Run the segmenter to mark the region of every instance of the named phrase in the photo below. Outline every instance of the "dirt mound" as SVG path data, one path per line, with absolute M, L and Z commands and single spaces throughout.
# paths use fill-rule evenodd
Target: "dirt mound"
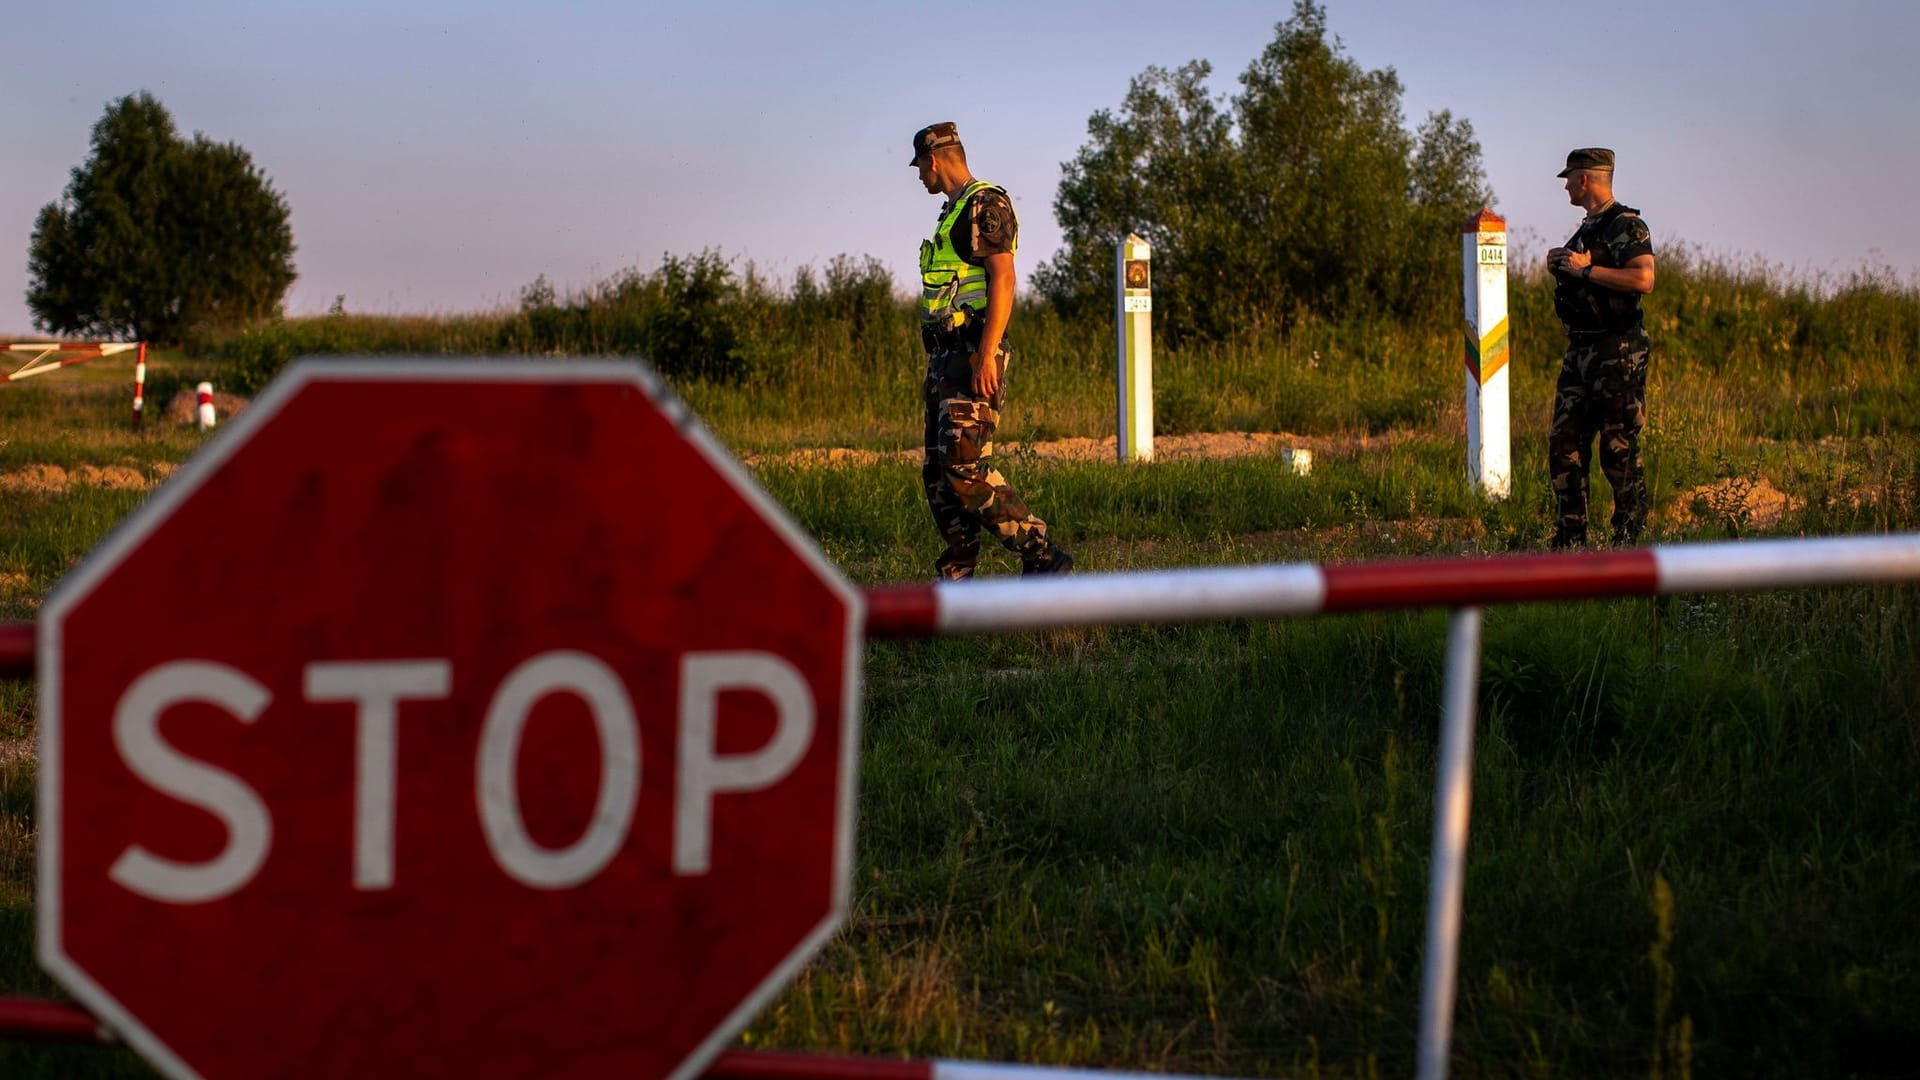
M 96 466 L 80 465 L 70 468 L 49 464 L 34 464 L 0 475 L 0 490 L 39 494 L 61 494 L 75 487 L 94 487 L 118 490 L 143 490 L 151 487 L 172 468 L 154 468 L 150 474 L 127 465 Z
M 192 387 L 182 387 L 169 401 L 164 412 L 164 420 L 179 425 L 194 425 L 198 423 L 198 402 L 196 389 Z M 248 399 L 216 390 L 211 394 L 216 413 L 216 422 L 224 422 L 239 414 L 248 404 Z
M 1415 437 L 1406 432 L 1375 436 L 1300 436 L 1287 433 L 1243 432 L 1207 432 L 1179 435 L 1161 435 L 1154 438 L 1154 460 L 1216 460 L 1263 456 L 1276 457 L 1295 449 L 1307 449 L 1322 457 L 1344 457 L 1389 446 Z M 750 468 L 768 464 L 799 466 L 870 465 L 885 462 L 918 462 L 921 450 L 883 451 L 843 448 L 805 448 L 784 453 L 744 455 L 742 459 Z M 995 441 L 996 454 L 1027 454 L 1050 461 L 1092 462 L 1117 460 L 1117 441 L 1113 435 L 1102 438 L 1074 437 L 1037 442 Z
M 1767 478 L 1733 477 L 1697 487 L 1675 502 L 1669 514 L 1672 525 L 1679 526 L 1698 520 L 1722 523 L 1732 527 L 1768 529 L 1778 526 L 1785 515 L 1803 508 L 1805 500 L 1780 491 Z

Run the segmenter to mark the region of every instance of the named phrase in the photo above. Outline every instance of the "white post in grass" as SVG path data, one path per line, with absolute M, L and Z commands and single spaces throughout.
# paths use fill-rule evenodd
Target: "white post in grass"
M 1473 485 L 1489 498 L 1504 499 L 1511 493 L 1511 446 L 1508 381 L 1509 337 L 1507 293 L 1506 227 L 1503 218 L 1484 208 L 1465 224 L 1462 240 L 1465 329 L 1465 401 L 1468 473 Z
M 1116 248 L 1117 396 L 1117 448 L 1119 462 L 1152 460 L 1153 453 L 1153 412 L 1151 346 L 1150 244 L 1130 233 Z
M 1448 1072 L 1458 971 L 1459 940 L 1463 899 L 1482 632 L 1482 611 L 1477 605 L 1454 608 L 1448 626 L 1439 761 L 1435 773 L 1433 834 L 1431 841 L 1430 882 L 1418 1041 L 1417 1080 L 1445 1080 Z

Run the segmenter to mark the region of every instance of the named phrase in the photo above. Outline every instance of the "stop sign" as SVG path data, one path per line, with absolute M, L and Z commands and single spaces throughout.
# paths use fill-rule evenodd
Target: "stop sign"
M 836 928 L 847 906 L 857 737 L 860 597 L 717 443 L 638 364 L 336 361 L 297 364 L 139 509 L 47 602 L 41 621 L 39 949 L 45 968 L 151 1062 L 173 1076 L 555 1075 L 690 1076 L 713 1057 Z

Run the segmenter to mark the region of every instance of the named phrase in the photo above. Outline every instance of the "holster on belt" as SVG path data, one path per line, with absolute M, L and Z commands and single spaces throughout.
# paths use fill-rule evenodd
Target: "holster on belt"
M 939 323 L 922 322 L 921 335 L 924 350 L 931 354 L 950 352 L 964 348 L 970 351 L 978 346 L 984 321 L 971 315 L 965 308 L 954 309 L 950 321 Z

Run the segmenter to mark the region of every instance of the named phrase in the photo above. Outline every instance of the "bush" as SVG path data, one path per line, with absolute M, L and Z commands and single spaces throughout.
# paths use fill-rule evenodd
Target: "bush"
M 1090 141 L 1064 168 L 1055 206 L 1066 244 L 1034 277 L 1035 287 L 1068 312 L 1094 312 L 1110 302 L 1114 246 L 1131 231 L 1153 244 L 1156 329 L 1173 342 L 1191 333 L 1217 341 L 1289 323 L 1301 312 L 1336 318 L 1358 312 L 1400 318 L 1453 309 L 1458 303 L 1457 237 L 1461 221 L 1491 201 L 1471 125 L 1440 111 L 1411 133 L 1402 124 L 1400 84 L 1392 69 L 1365 71 L 1327 33 L 1324 7 L 1298 0 L 1291 19 L 1277 26 L 1276 37 L 1240 77 L 1242 92 L 1223 107 L 1205 89 L 1211 66 L 1198 60 L 1174 71 L 1151 67 L 1132 83 L 1118 115 L 1103 109 L 1088 121 Z

